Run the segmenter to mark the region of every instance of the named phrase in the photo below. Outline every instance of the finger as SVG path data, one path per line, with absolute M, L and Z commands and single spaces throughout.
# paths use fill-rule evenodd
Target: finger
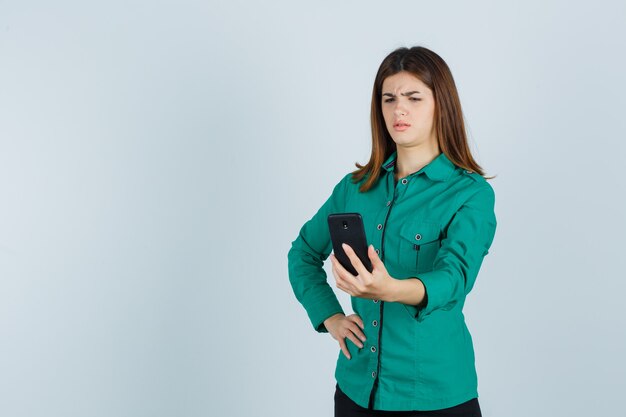
M 341 266 L 341 264 L 337 262 L 333 268 L 333 273 L 335 276 L 336 283 L 336 287 L 353 296 L 354 292 L 352 290 L 352 286 L 350 281 L 354 280 L 353 276 Z M 341 270 L 338 269 L 341 268 Z
M 341 276 L 341 275 L 343 272 L 339 270 L 341 269 L 340 268 L 344 271 L 345 271 L 340 262 L 333 256 L 332 263 L 332 269 L 337 276 Z
M 354 319 L 353 321 L 359 325 L 363 330 L 364 328 L 364 323 L 360 316 L 356 315 L 353 315 Z
M 349 327 L 350 330 L 355 334 L 363 341 L 367 340 L 366 339 L 366 337 L 364 333 L 363 332 L 361 327 L 358 326 L 361 325 L 353 320 L 352 319 L 352 323 Z
M 355 335 L 356 335 L 364 342 L 366 341 L 366 337 L 362 330 L 355 324 L 355 326 L 351 328 L 351 329 Z
M 340 338 L 339 342 L 341 350 L 342 350 L 345 356 L 349 359 L 351 359 L 347 346 L 343 338 Z
M 335 267 L 333 267 L 332 270 L 335 277 L 336 285 L 336 287 L 344 291 L 346 291 L 343 281 L 339 273 Z
M 361 340 L 359 340 L 353 332 L 355 330 L 351 329 L 349 330 L 351 330 L 346 337 L 351 340 L 354 344 L 360 348 L 363 348 L 363 344 Z
M 335 256 L 334 259 L 333 264 L 338 271 L 341 272 L 342 275 L 348 275 L 352 276 L 352 275 L 339 261 Z
M 340 280 L 341 282 L 341 277 L 339 272 L 335 265 L 332 266 L 332 271 L 334 276 L 337 283 L 338 285 Z
M 343 268 L 343 266 L 339 261 L 334 254 L 330 256 L 332 257 L 331 258 L 332 264 L 335 268 Z
M 350 260 L 358 275 L 364 276 L 364 274 L 369 273 L 359 258 L 351 247 L 343 242 L 342 246 L 346 254 Z
M 369 245 L 368 248 L 368 256 L 371 262 L 373 267 L 378 266 L 382 263 L 379 256 L 378 255 L 375 250 L 373 245 Z
M 348 292 L 352 295 L 356 295 L 360 282 L 350 271 L 346 270 L 344 266 L 337 260 L 336 261 L 335 266 L 342 280 L 342 284 L 344 288 L 344 291 Z

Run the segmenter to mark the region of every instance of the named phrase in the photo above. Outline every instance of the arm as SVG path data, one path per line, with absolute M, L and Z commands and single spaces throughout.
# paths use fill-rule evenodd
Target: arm
M 346 183 L 352 175 L 348 174 L 335 186 L 331 195 L 312 218 L 303 225 L 297 237 L 293 242 L 288 254 L 288 270 L 290 283 L 297 299 L 304 307 L 315 330 L 319 332 L 328 332 L 324 324 L 326 319 L 338 313 L 345 314 L 335 294 L 327 281 L 327 275 L 323 268 L 323 264 L 332 251 L 332 244 L 328 227 L 327 218 L 328 214 L 345 211 Z
M 494 237 L 497 223 L 494 211 L 495 197 L 492 187 L 488 184 L 481 188 L 468 198 L 453 217 L 448 227 L 446 235 L 435 258 L 432 271 L 422 273 L 416 278 L 410 278 L 400 283 L 407 292 L 402 295 L 400 302 L 407 301 L 416 307 L 416 318 L 421 321 L 436 309 L 449 310 L 466 296 L 472 289 L 483 260 L 487 254 Z
M 420 279 L 411 277 L 406 279 L 394 279 L 391 283 L 389 294 L 389 297 L 384 301 L 396 302 L 421 307 L 427 303 L 426 290 L 424 284 Z

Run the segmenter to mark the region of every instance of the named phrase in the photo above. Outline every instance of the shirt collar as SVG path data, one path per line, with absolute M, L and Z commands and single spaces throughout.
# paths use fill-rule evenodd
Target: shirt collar
M 424 167 L 415 173 L 409 175 L 417 175 L 422 172 L 425 172 L 428 177 L 432 180 L 439 181 L 447 181 L 456 167 L 447 157 L 442 151 L 437 157 Z M 383 168 L 389 172 L 393 173 L 394 172 L 397 155 L 397 149 L 388 157 L 382 165 Z

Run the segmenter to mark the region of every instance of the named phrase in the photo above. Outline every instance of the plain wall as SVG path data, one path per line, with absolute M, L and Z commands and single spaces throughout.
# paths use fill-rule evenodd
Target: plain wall
M 316 1 L 126 1 L 88 2 L 61 0 L 56 2 L 0 1 L 0 394 L 0 416 L 133 416 L 332 416 L 337 342 L 327 334 L 317 334 L 292 292 L 287 275 L 287 253 L 301 226 L 317 211 L 341 177 L 368 159 L 370 151 L 369 107 L 374 76 L 382 59 L 397 46 L 423 45 L 439 53 L 450 66 L 460 94 L 474 157 L 494 179 L 498 225 L 494 242 L 466 304 L 465 315 L 474 341 L 481 407 L 485 416 L 569 416 L 610 415 L 621 406 L 626 377 L 626 331 L 624 249 L 625 84 L 626 3 L 619 1 L 432 2 Z M 347 313 L 351 312 L 348 295 L 336 288 L 328 260 L 325 271 Z

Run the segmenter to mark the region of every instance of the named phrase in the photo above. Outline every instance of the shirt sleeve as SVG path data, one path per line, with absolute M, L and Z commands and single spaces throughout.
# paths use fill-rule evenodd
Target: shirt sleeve
M 484 257 L 486 256 L 494 238 L 497 223 L 494 210 L 495 202 L 495 195 L 491 185 L 486 184 L 466 200 L 454 216 L 449 224 L 446 235 L 435 258 L 432 271 L 419 274 L 417 278 L 422 281 L 426 289 L 425 304 L 418 308 L 416 316 L 419 322 L 437 309 L 449 310 L 469 293 L 473 287 Z
M 343 212 L 345 207 L 346 191 L 346 183 L 352 174 L 348 174 L 335 186 L 330 196 L 318 210 L 315 215 L 302 226 L 297 237 L 292 243 L 288 255 L 288 270 L 290 283 L 297 299 L 304 307 L 315 330 L 321 333 L 328 332 L 323 323 L 328 317 L 338 313 L 344 313 L 342 308 L 334 292 L 327 281 L 327 275 L 323 268 L 323 264 L 332 251 L 332 244 L 327 219 L 328 214 Z

